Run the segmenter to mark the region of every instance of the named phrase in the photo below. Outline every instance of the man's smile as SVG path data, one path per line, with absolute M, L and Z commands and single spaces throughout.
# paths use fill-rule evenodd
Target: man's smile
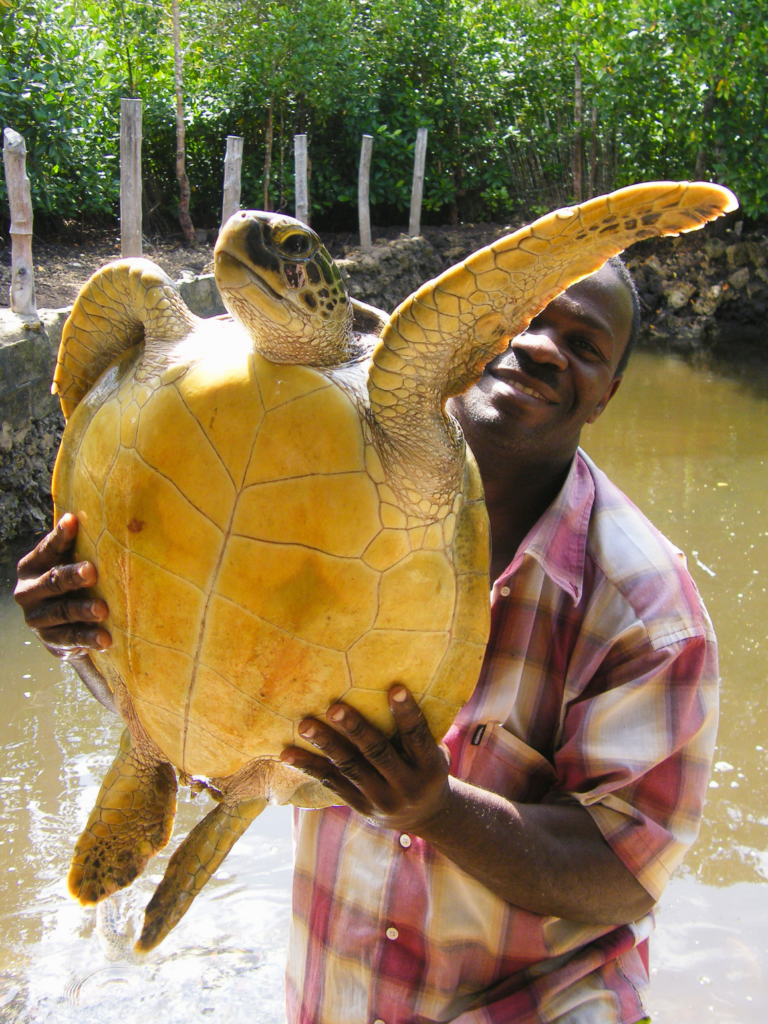
M 493 377 L 502 382 L 510 389 L 546 404 L 559 404 L 560 399 L 552 388 L 526 374 L 517 367 L 500 365 L 488 369 Z

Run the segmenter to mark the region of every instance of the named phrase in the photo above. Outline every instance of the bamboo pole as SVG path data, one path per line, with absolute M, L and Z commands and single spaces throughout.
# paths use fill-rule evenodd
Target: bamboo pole
M 36 311 L 34 273 L 32 258 L 32 237 L 33 215 L 29 180 L 26 171 L 26 150 L 24 138 L 12 128 L 4 128 L 3 158 L 10 210 L 10 231 L 12 242 L 12 265 L 10 295 L 11 310 L 16 313 L 34 315 Z
M 359 169 L 358 192 L 358 202 L 360 241 L 363 252 L 371 252 L 372 246 L 369 191 L 370 170 L 373 140 L 373 136 L 364 134 L 362 140 Z
M 226 147 L 224 165 L 224 177 L 221 224 L 222 227 L 230 217 L 240 209 L 242 157 L 244 141 L 242 137 L 229 135 L 226 140 Z
M 121 253 L 123 257 L 140 257 L 142 253 L 142 188 L 141 165 L 142 115 L 142 100 L 121 98 L 120 148 L 120 202 L 121 224 Z
M 414 171 L 413 180 L 409 224 L 409 235 L 414 238 L 420 234 L 420 222 L 425 168 L 428 128 L 418 128 L 415 149 Z
M 309 225 L 309 212 L 307 166 L 307 134 L 294 135 L 295 183 L 295 217 L 304 223 Z

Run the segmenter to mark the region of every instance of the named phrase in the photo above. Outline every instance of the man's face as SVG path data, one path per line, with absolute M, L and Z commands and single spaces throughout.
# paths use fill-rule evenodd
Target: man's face
M 531 323 L 525 332 L 512 340 L 507 351 L 488 364 L 480 381 L 468 393 L 450 402 L 450 410 L 459 419 L 471 448 L 480 459 L 483 448 L 527 453 L 543 459 L 571 456 L 578 443 L 582 426 L 597 419 L 621 383 L 615 373 L 629 337 L 632 321 L 632 305 L 629 290 L 609 265 L 575 285 L 550 303 Z

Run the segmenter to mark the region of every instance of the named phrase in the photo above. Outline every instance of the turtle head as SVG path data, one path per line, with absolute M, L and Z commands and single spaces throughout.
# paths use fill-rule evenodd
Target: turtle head
M 215 248 L 215 278 L 225 305 L 251 336 L 258 351 L 273 362 L 325 366 L 343 363 L 356 355 L 352 327 L 352 307 L 340 271 L 315 232 L 299 221 L 284 215 L 240 210 L 228 220 L 222 229 Z

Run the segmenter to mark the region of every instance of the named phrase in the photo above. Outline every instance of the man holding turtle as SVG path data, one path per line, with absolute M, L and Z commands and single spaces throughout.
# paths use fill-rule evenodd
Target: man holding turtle
M 348 706 L 333 704 L 324 721 L 306 720 L 300 729 L 320 753 L 291 748 L 282 757 L 335 790 L 348 806 L 300 812 L 288 972 L 288 1017 L 292 1024 L 408 1024 L 450 1020 L 462 1024 L 634 1024 L 647 1016 L 647 938 L 653 926 L 651 909 L 697 832 L 714 743 L 717 693 L 716 649 L 712 629 L 681 556 L 578 449 L 582 427 L 595 421 L 616 392 L 639 324 L 637 297 L 621 261 L 614 260 L 555 299 L 484 373 L 476 387 L 450 403 L 481 469 L 493 541 L 492 632 L 480 682 L 441 746 L 434 742 L 408 690 L 395 683 L 389 696 L 398 736 L 388 741 Z M 66 566 L 77 527 L 68 516 L 19 566 L 17 597 L 31 626 L 54 653 L 72 659 L 109 644 L 104 603 L 77 596 L 96 581 L 92 565 Z

